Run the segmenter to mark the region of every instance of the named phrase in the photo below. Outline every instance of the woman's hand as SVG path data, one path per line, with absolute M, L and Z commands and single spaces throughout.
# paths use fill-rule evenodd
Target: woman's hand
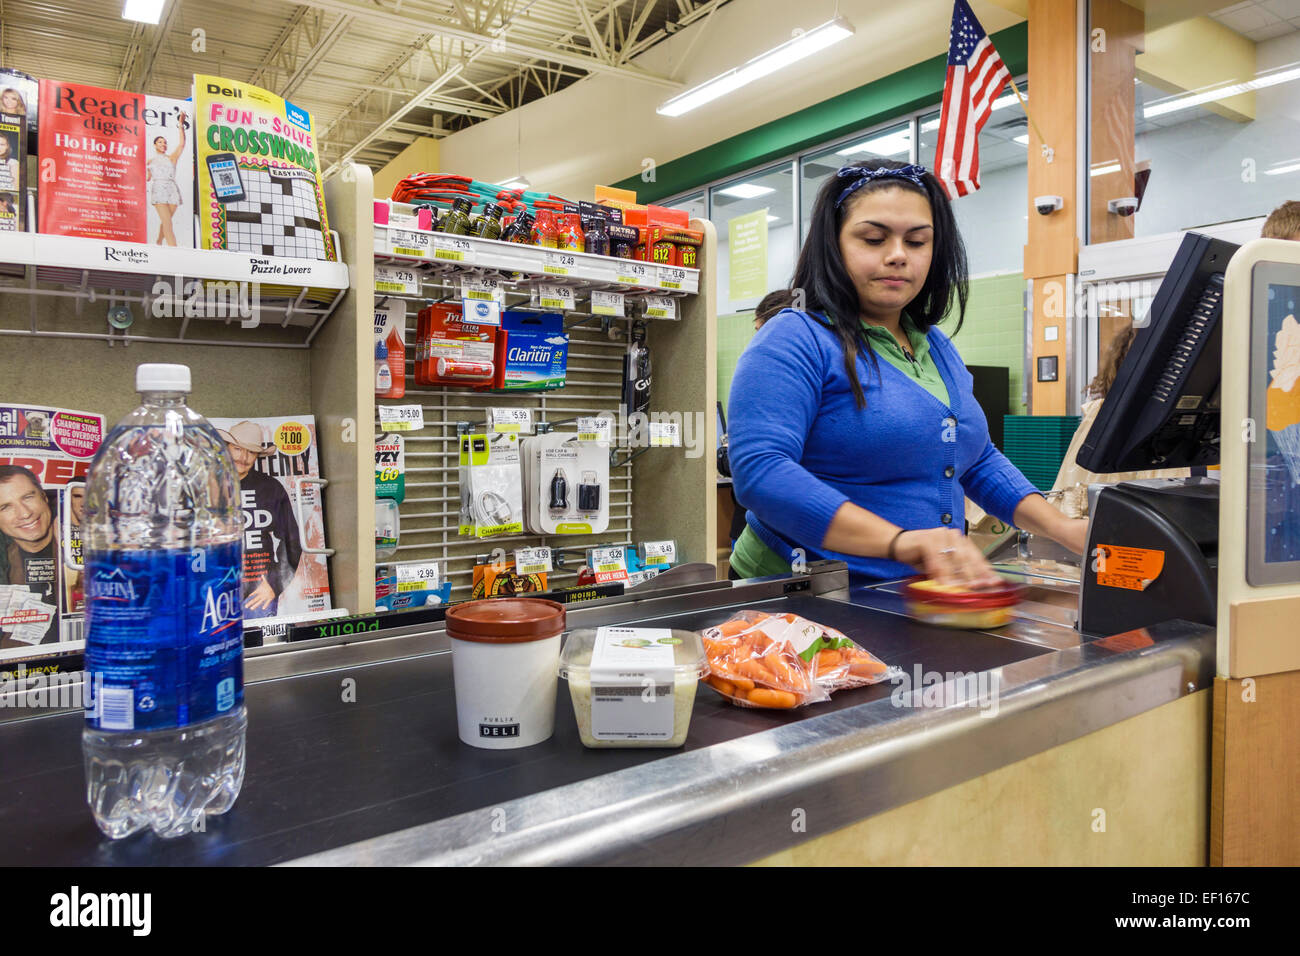
M 1034 494 L 1025 497 L 1017 506 L 1013 519 L 1015 525 L 1034 534 L 1039 534 L 1050 538 L 1076 554 L 1083 555 L 1087 546 L 1088 520 L 1083 518 L 1067 518 L 1040 495 Z
M 955 529 L 945 528 L 904 531 L 895 540 L 894 555 L 897 560 L 911 565 L 938 583 L 974 588 L 998 586 L 1003 581 L 994 571 L 979 549 L 964 535 Z

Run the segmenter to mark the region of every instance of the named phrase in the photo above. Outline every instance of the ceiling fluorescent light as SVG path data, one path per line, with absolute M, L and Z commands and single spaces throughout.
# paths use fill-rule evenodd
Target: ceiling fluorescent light
M 125 0 L 124 8 L 121 15 L 123 19 L 156 25 L 160 22 L 162 11 L 166 0 Z
M 820 51 L 852 35 L 855 29 L 846 20 L 839 16 L 795 37 L 746 62 L 666 101 L 658 107 L 657 113 L 668 116 L 679 116 Z
M 1285 165 L 1269 169 L 1264 171 L 1264 175 L 1279 175 L 1293 172 L 1300 171 L 1300 162 L 1296 162 Z
M 528 189 L 531 185 L 530 181 L 525 177 L 521 175 L 513 177 L 505 182 L 500 184 L 501 188 L 509 190 L 518 189 Z
M 1143 116 L 1148 119 L 1154 117 L 1257 90 L 1300 79 L 1300 67 L 1294 67 L 1257 76 L 1249 81 L 1228 85 L 1183 96 L 1171 98 L 1143 108 Z
M 768 214 L 766 218 L 767 222 L 771 223 L 779 220 L 779 217 L 774 215 Z
M 750 199 L 770 193 L 775 190 L 771 187 L 767 187 L 749 183 L 741 183 L 717 190 L 721 194 L 740 199 Z
M 861 152 L 868 152 L 882 156 L 892 156 L 909 151 L 911 142 L 910 130 L 900 130 L 881 135 L 836 151 L 838 155 L 845 156 Z
M 1109 162 L 1111 163 L 1098 164 L 1091 167 L 1089 175 L 1094 177 L 1119 172 L 1122 168 L 1120 162 Z
M 1000 110 L 1018 103 L 1019 99 L 1014 91 L 1001 96 L 992 102 L 991 110 Z M 928 132 L 938 129 L 940 121 L 939 115 L 921 124 L 921 131 Z M 1026 102 L 1029 98 L 1029 94 L 1026 90 L 1021 92 Z

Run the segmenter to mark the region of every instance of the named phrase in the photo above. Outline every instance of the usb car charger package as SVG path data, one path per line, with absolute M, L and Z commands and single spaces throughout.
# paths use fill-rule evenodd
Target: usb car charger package
M 523 501 L 519 443 L 517 434 L 473 434 L 469 436 L 469 460 L 468 505 L 473 521 L 473 536 L 479 538 L 520 533 L 523 529 Z
M 609 451 L 606 443 L 580 442 L 574 433 L 553 432 L 526 440 L 527 522 L 534 534 L 550 535 L 602 533 L 608 526 Z

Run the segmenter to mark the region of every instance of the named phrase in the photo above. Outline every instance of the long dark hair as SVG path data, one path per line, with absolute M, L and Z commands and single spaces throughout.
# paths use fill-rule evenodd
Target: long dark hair
M 806 310 L 823 312 L 830 319 L 843 347 L 845 368 L 859 409 L 867 404 L 855 366 L 859 351 L 865 352 L 878 376 L 879 372 L 876 355 L 861 327 L 859 295 L 843 263 L 839 241 L 844 209 L 837 207 L 837 198 L 846 185 L 843 178 L 831 175 L 819 190 L 807 238 L 801 251 L 792 282 L 792 288 L 803 292 Z M 907 189 L 925 196 L 929 200 L 934 226 L 933 254 L 929 272 L 917 296 L 906 307 L 907 316 L 922 334 L 943 320 L 956 300 L 957 312 L 956 334 L 963 323 L 968 294 L 966 253 L 946 194 L 935 176 L 928 171 L 921 177 L 923 186 L 903 177 L 886 177 L 868 182 L 849 197 L 846 205 L 859 195 L 888 188 Z M 850 165 L 870 170 L 903 168 L 906 164 L 884 159 L 871 159 Z

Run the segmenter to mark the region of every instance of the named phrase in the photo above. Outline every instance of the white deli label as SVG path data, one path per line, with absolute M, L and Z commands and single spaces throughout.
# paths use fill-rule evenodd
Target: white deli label
M 644 547 L 644 564 L 648 566 L 664 564 L 671 564 L 676 562 L 676 543 L 672 540 L 665 541 L 645 542 Z
M 582 442 L 609 442 L 611 439 L 613 423 L 611 419 L 598 417 L 579 417 L 577 422 L 578 440 Z
M 422 405 L 379 405 L 378 410 L 380 423 L 386 431 L 411 431 L 424 429 L 423 410 Z
M 653 271 L 654 267 L 650 264 L 625 260 L 619 260 L 616 276 L 616 282 L 634 285 L 649 286 L 657 284 Z
M 646 316 L 650 318 L 677 319 L 677 309 L 676 300 L 670 296 L 646 296 Z
M 417 257 L 427 257 L 431 255 L 432 241 L 432 234 L 426 232 L 389 229 L 389 246 L 394 254 Z
M 681 427 L 680 423 L 664 422 L 649 422 L 649 441 L 650 447 L 679 447 L 681 443 Z
M 417 274 L 412 268 L 375 264 L 374 273 L 375 290 L 382 293 L 419 295 L 420 290 L 420 282 Z
M 685 269 L 677 267 L 660 266 L 659 271 L 659 279 L 658 284 L 664 288 L 678 290 L 682 289 L 687 273 Z
M 462 321 L 466 324 L 500 326 L 501 322 L 501 302 L 496 300 L 485 301 L 481 299 L 463 298 L 462 303 Z
M 433 241 L 433 258 L 439 260 L 468 263 L 473 261 L 473 247 L 469 240 L 450 236 L 436 236 Z
M 675 696 L 674 689 L 675 663 L 674 638 L 671 630 L 658 628 L 602 627 L 597 630 L 590 668 L 591 696 L 591 731 L 594 738 L 604 740 L 670 739 L 674 731 Z
M 520 548 L 514 552 L 516 573 L 522 575 L 550 572 L 552 568 L 552 553 L 549 547 Z
M 577 262 L 576 256 L 571 253 L 563 252 L 548 252 L 545 256 L 543 270 L 546 274 L 562 276 L 569 275 L 576 266 Z
M 475 300 L 504 302 L 504 290 L 500 279 L 492 277 L 484 277 L 479 279 L 462 279 L 460 283 L 462 298 L 466 300 Z
M 395 565 L 397 589 L 399 593 L 405 593 L 421 590 L 432 590 L 439 587 L 441 579 L 440 568 L 436 562 L 428 561 Z
M 531 433 L 533 429 L 532 422 L 532 410 L 528 408 L 512 408 L 490 408 L 489 413 L 491 431 L 501 433 Z
M 625 299 L 621 293 L 607 292 L 598 290 L 594 290 L 591 295 L 591 310 L 593 315 L 604 315 L 620 317 L 625 317 Z
M 567 310 L 572 310 L 574 306 L 574 290 L 570 287 L 545 284 L 540 284 L 534 292 L 534 300 L 539 307 Z

